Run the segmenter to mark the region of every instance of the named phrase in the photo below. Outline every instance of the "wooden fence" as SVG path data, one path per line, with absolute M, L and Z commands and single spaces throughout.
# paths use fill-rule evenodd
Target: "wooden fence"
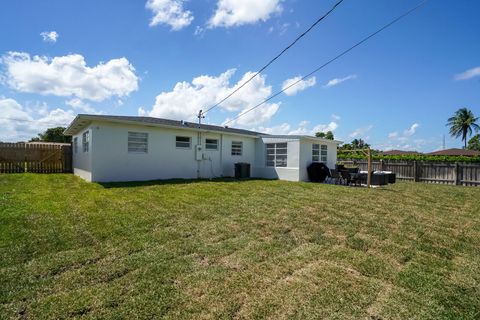
M 43 173 L 60 173 L 72 171 L 72 165 L 71 146 L 66 144 L 49 144 L 27 143 L 0 143 L 0 173 L 20 173 L 24 172 Z
M 411 161 L 381 160 L 372 162 L 372 170 L 389 171 L 395 172 L 398 179 L 419 182 L 435 183 L 468 186 L 480 186 L 480 163 L 441 162 Z M 359 160 L 343 161 L 341 162 L 353 162 L 359 166 L 361 170 L 367 170 L 367 160 Z

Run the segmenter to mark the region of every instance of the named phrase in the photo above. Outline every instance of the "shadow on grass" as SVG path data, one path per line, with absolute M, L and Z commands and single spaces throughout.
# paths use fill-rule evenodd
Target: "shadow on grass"
M 213 183 L 230 183 L 232 182 L 236 183 L 240 183 L 250 181 L 271 181 L 271 179 L 252 178 L 248 179 L 222 178 L 215 178 L 213 179 L 176 179 L 158 180 L 140 181 L 118 182 L 102 182 L 96 183 L 104 188 L 119 188 L 138 187 L 164 185 L 172 185 L 191 184 L 208 182 Z

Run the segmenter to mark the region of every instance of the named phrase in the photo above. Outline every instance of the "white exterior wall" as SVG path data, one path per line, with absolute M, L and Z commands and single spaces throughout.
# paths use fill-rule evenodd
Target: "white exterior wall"
M 92 143 L 91 145 L 92 137 L 92 132 L 90 127 L 88 127 L 83 130 L 72 137 L 72 141 L 77 137 L 77 151 L 73 145 L 72 152 L 72 162 L 73 170 L 74 174 L 79 176 L 87 181 L 92 181 Z M 90 139 L 89 152 L 83 152 L 83 143 L 82 136 L 85 131 L 90 131 Z
M 230 135 L 226 134 L 222 134 L 222 162 L 223 166 L 222 171 L 222 175 L 225 177 L 234 177 L 234 164 L 239 162 L 243 162 L 251 164 L 251 174 L 253 177 L 253 168 L 255 160 L 255 152 L 256 138 L 252 137 L 246 137 Z M 231 156 L 231 150 L 232 142 L 242 142 L 243 146 L 242 155 L 240 156 Z
M 270 179 L 277 179 L 293 181 L 299 181 L 299 153 L 300 143 L 299 139 L 271 138 L 264 137 L 257 139 L 255 157 L 255 164 L 252 171 L 254 177 Z M 265 143 L 282 143 L 287 141 L 287 167 L 266 167 L 266 152 Z
M 312 145 L 314 144 L 327 145 L 327 160 L 326 164 L 328 168 L 333 169 L 334 170 L 337 158 L 337 144 L 333 141 L 325 141 L 311 140 L 307 138 L 301 139 L 300 148 L 300 181 L 309 181 L 308 177 L 307 168 L 312 162 Z
M 306 137 L 253 137 L 213 132 L 202 132 L 201 136 L 203 151 L 203 158 L 200 162 L 196 160 L 195 146 L 197 145 L 198 133 L 195 129 L 187 129 L 165 128 L 154 126 L 106 122 L 94 122 L 72 137 L 78 137 L 78 152 L 73 154 L 73 163 L 74 173 L 88 181 L 106 182 L 119 181 L 133 181 L 180 178 L 191 179 L 199 178 L 230 177 L 234 176 L 234 164 L 238 162 L 251 163 L 251 177 L 297 181 L 308 181 L 307 167 L 312 161 L 312 144 L 316 143 L 328 145 L 327 165 L 330 169 L 335 167 L 337 152 L 337 144 L 333 141 L 320 141 Z M 287 167 L 267 167 L 265 143 L 283 143 L 287 142 Z M 128 153 L 128 131 L 148 133 L 148 153 Z M 191 138 L 191 148 L 186 149 L 176 148 L 176 136 L 185 136 Z M 234 141 L 243 142 L 242 156 L 231 156 L 231 146 Z M 90 141 L 89 152 L 84 153 L 82 149 L 82 135 L 87 129 L 90 133 Z M 207 138 L 218 139 L 218 150 L 207 150 L 204 143 Z
M 164 179 L 183 178 L 187 179 L 198 178 L 209 178 L 234 175 L 234 162 L 247 162 L 254 164 L 254 152 L 255 138 L 216 133 L 202 133 L 203 160 L 197 161 L 195 155 L 195 146 L 198 140 L 198 132 L 194 130 L 170 129 L 151 126 L 119 124 L 104 122 L 94 122 L 91 126 L 91 176 L 89 180 L 100 182 L 123 181 L 134 181 Z M 128 131 L 148 133 L 148 153 L 128 153 Z M 190 137 L 192 142 L 191 148 L 187 149 L 176 148 L 176 136 L 183 136 Z M 231 141 L 243 141 L 243 156 L 231 156 Z M 207 138 L 218 139 L 218 150 L 207 150 L 204 143 Z

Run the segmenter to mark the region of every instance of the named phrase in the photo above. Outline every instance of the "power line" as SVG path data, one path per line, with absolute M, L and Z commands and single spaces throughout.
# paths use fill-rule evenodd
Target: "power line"
M 244 87 L 247 84 L 256 77 L 267 68 L 288 50 L 292 47 L 318 24 L 334 11 L 344 0 L 339 0 L 333 7 L 322 16 L 315 21 L 310 27 L 301 34 L 290 44 L 286 47 L 278 54 L 246 81 L 220 101 L 215 104 L 204 111 L 200 111 L 199 115 L 204 115 L 211 110 L 216 107 L 217 107 L 224 102 L 234 94 Z
M 423 0 L 422 2 L 396 18 L 376 31 L 372 33 L 355 44 L 335 57 L 331 59 L 325 63 L 295 82 L 272 95 L 263 101 L 251 108 L 222 124 L 224 125 L 228 124 L 262 105 L 294 86 L 317 72 L 330 64 L 348 53 L 357 47 L 361 45 L 373 37 L 386 29 L 397 22 L 410 14 L 425 4 L 428 0 Z

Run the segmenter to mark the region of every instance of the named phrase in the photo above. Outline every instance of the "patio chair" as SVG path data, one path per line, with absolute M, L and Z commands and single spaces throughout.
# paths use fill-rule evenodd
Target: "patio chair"
M 334 184 L 342 183 L 343 179 L 341 175 L 338 171 L 334 169 L 330 169 L 330 174 L 331 176 L 329 180 L 332 181 L 333 181 Z

